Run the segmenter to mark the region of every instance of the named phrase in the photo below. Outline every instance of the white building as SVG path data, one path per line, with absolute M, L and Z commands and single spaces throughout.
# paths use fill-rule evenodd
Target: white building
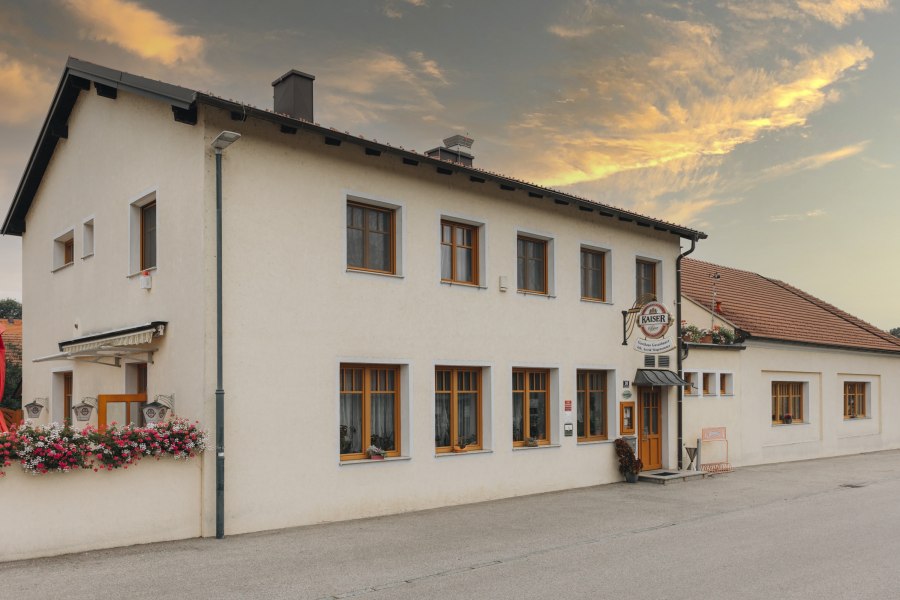
M 738 344 L 688 344 L 689 354 L 684 363 L 684 376 L 695 385 L 684 399 L 684 441 L 694 447 L 704 428 L 725 427 L 728 440 L 728 462 L 735 466 L 842 455 L 900 447 L 900 340 L 790 285 L 757 274 L 685 258 L 683 262 L 683 319 L 690 325 L 710 330 L 716 327 L 737 331 Z M 702 463 L 725 462 L 725 444 L 718 442 L 703 443 Z
M 224 528 L 230 534 L 392 513 L 619 481 L 611 440 L 637 431 L 645 466 L 674 468 L 678 462 L 675 387 L 641 388 L 633 397 L 629 385 L 644 367 L 675 366 L 674 352 L 648 357 L 623 344 L 623 313 L 649 293 L 671 307 L 676 299 L 676 262 L 683 240 L 698 241 L 703 233 L 475 168 L 468 153 L 444 147 L 423 155 L 314 124 L 311 77 L 294 71 L 275 81 L 275 111 L 266 110 L 70 59 L 2 231 L 23 238 L 24 398 L 48 397 L 40 422 L 64 420 L 81 397 L 102 397 L 93 423 L 135 420 L 142 399 L 174 393 L 176 412 L 212 428 L 216 422 L 217 355 L 221 339 L 224 402 Z M 6 559 L 216 533 L 216 452 L 208 451 L 201 462 L 142 464 L 126 472 L 85 472 L 29 478 L 12 470 L 0 485 L 20 497 L 21 520 L 5 535 L 16 542 Z M 221 237 L 217 237 L 215 152 L 211 146 L 225 130 L 242 136 L 222 153 L 223 204 Z M 217 283 L 222 282 L 222 336 L 217 335 Z M 384 462 L 365 458 L 370 443 L 387 451 Z M 87 507 L 96 518 L 81 522 L 70 507 Z M 222 277 L 217 276 L 217 239 L 221 241 Z

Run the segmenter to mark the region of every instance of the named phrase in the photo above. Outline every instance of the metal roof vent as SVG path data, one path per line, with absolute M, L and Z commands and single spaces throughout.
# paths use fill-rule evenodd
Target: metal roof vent
M 295 70 L 291 70 L 272 82 L 274 90 L 274 112 L 287 115 L 293 118 L 313 122 L 313 84 L 315 76 Z
M 427 156 L 450 162 L 458 163 L 467 166 L 472 166 L 474 157 L 469 151 L 474 143 L 475 140 L 467 135 L 455 134 L 443 140 L 443 146 L 426 151 Z

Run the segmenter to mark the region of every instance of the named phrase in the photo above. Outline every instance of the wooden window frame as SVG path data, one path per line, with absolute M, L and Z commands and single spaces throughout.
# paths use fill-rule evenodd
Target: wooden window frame
M 720 373 L 719 376 L 719 395 L 724 396 L 728 395 L 727 386 L 727 380 L 728 374 Z
M 650 292 L 654 297 L 654 299 L 658 299 L 657 278 L 658 274 L 657 270 L 659 262 L 657 261 L 642 259 L 636 259 L 635 269 L 636 279 L 635 281 L 636 285 L 635 289 L 636 293 L 636 300 L 640 300 L 642 296 L 640 289 L 640 282 L 644 279 L 640 275 L 640 269 L 639 265 L 646 265 L 652 267 L 652 275 L 651 279 L 652 284 L 652 288 Z
M 374 211 L 389 214 L 390 256 L 390 266 L 389 270 L 384 270 L 361 266 L 353 266 L 349 264 L 349 252 L 346 258 L 347 263 L 346 268 L 351 271 L 365 272 L 392 275 L 396 275 L 396 256 L 397 252 L 396 219 L 397 208 L 384 207 L 348 200 L 347 207 L 352 206 L 363 209 L 365 211 Z M 368 231 L 365 226 L 367 220 L 364 215 L 362 228 L 363 238 L 362 244 L 363 256 L 362 261 L 364 265 L 368 263 L 367 241 Z M 345 225 L 345 238 L 348 236 L 347 231 L 358 228 L 351 227 L 349 221 Z
M 525 447 L 530 436 L 530 405 L 529 394 L 533 391 L 545 391 L 545 407 L 544 405 L 546 425 L 545 428 L 546 438 L 537 440 L 538 445 L 550 445 L 552 437 L 551 432 L 552 419 L 551 408 L 551 375 L 549 369 L 537 369 L 515 368 L 512 370 L 513 380 L 512 392 L 523 392 L 523 441 L 517 441 L 513 440 L 513 447 Z M 543 374 L 545 379 L 546 385 L 545 390 L 532 390 L 530 386 L 529 374 Z M 514 381 L 516 373 L 523 373 L 524 389 L 516 389 Z M 511 404 L 513 399 L 511 395 Z
M 603 302 L 607 302 L 606 279 L 606 268 L 607 254 L 605 251 L 582 247 L 580 252 L 581 264 L 581 299 L 586 301 Z M 600 257 L 600 266 L 599 270 L 600 284 L 600 297 L 594 297 L 587 294 L 585 288 L 585 271 L 597 271 L 597 269 L 591 268 L 585 266 L 583 257 L 586 253 Z
M 73 371 L 66 371 L 62 373 L 63 379 L 63 408 L 64 414 L 62 423 L 72 425 L 73 390 Z
M 400 366 L 396 365 L 373 364 L 365 363 L 357 364 L 343 363 L 340 365 L 339 404 L 341 394 L 346 392 L 341 388 L 344 380 L 343 373 L 344 369 L 361 369 L 363 373 L 362 388 L 361 417 L 362 421 L 361 442 L 361 452 L 355 453 L 340 454 L 340 461 L 350 461 L 367 459 L 366 450 L 371 444 L 371 373 L 375 370 L 389 370 L 394 372 L 395 389 L 393 392 L 395 397 L 394 408 L 394 450 L 385 452 L 387 457 L 401 457 L 402 440 L 401 419 L 402 387 Z M 376 393 L 384 393 L 382 390 Z
M 522 234 L 517 234 L 517 291 L 524 294 L 545 295 L 549 295 L 549 263 L 550 257 L 549 253 L 550 247 L 548 240 Z M 541 244 L 544 248 L 543 271 L 542 281 L 543 285 L 543 290 L 538 290 L 518 287 L 518 261 L 520 257 L 518 251 L 518 241 L 522 241 L 529 243 Z M 524 258 L 526 262 L 525 267 L 525 285 L 528 284 L 527 279 L 528 267 L 527 263 L 529 259 L 527 255 Z
M 621 435 L 635 435 L 636 429 L 636 403 L 633 401 L 629 401 L 620 403 L 620 412 L 619 429 Z M 625 428 L 625 416 L 626 408 L 631 409 L 631 428 Z
M 149 265 L 145 263 L 145 251 L 146 233 L 145 218 L 147 210 L 151 208 L 155 210 L 157 205 L 156 200 L 152 200 L 138 207 L 140 213 L 139 224 L 139 233 L 140 237 L 139 252 L 139 261 L 140 271 L 157 268 L 158 259 L 158 252 L 159 248 L 158 241 L 158 210 L 155 218 L 156 222 L 153 229 L 154 241 L 156 248 L 156 254 L 153 265 Z
M 480 258 L 479 254 L 480 250 L 479 245 L 479 227 L 475 225 L 470 225 L 450 220 L 441 220 L 440 242 L 442 247 L 447 246 L 450 248 L 451 265 L 451 278 L 445 278 L 441 272 L 441 281 L 454 284 L 476 286 L 480 285 L 480 275 L 479 270 Z M 471 282 L 457 278 L 457 248 L 469 248 L 472 252 L 472 261 L 471 270 L 473 278 Z M 472 234 L 472 246 L 467 246 L 457 244 L 455 234 L 457 229 L 469 230 Z M 443 227 L 451 227 L 450 244 L 443 241 Z
M 609 436 L 608 409 L 607 410 L 608 398 L 608 385 L 609 371 L 603 370 L 580 369 L 576 371 L 576 403 L 580 405 L 582 393 L 584 396 L 584 411 L 583 409 L 586 436 L 577 436 L 578 442 L 600 441 L 607 440 Z M 587 433 L 590 431 L 590 404 L 589 399 L 590 393 L 600 391 L 602 394 L 602 403 L 603 423 L 604 431 L 600 434 Z M 602 384 L 599 390 L 590 389 L 589 385 L 590 381 L 590 374 L 602 374 Z M 584 378 L 584 387 L 582 384 L 582 375 Z
M 798 405 L 800 414 L 790 413 L 792 417 L 792 423 L 804 423 L 805 414 L 804 416 L 805 393 L 804 382 L 790 381 L 773 381 L 771 385 L 772 395 L 772 411 L 773 413 L 772 424 L 784 424 L 782 418 L 784 413 L 780 408 L 786 398 L 791 404 L 793 410 L 794 399 L 799 399 Z
M 702 374 L 702 384 L 703 390 L 702 394 L 705 396 L 713 396 L 715 387 L 714 380 L 716 375 L 717 374 L 713 373 L 706 372 Z
M 69 265 L 74 263 L 74 237 L 67 239 L 63 243 L 63 266 Z
M 699 391 L 695 384 L 695 376 L 698 374 L 694 372 L 683 372 L 684 378 L 691 385 L 687 387 L 686 395 L 694 396 L 698 395 Z
M 451 385 L 450 396 L 450 446 L 435 446 L 436 453 L 445 453 L 452 452 L 458 438 L 458 373 L 468 371 L 474 373 L 476 377 L 477 387 L 477 442 L 466 446 L 466 450 L 483 450 L 483 398 L 482 375 L 483 369 L 479 367 L 467 367 L 435 366 L 435 376 L 440 372 L 450 372 Z M 435 388 L 435 404 L 437 400 L 437 393 L 447 393 L 446 389 L 439 391 Z M 471 393 L 467 389 L 466 393 Z
M 147 403 L 147 393 L 135 393 L 133 394 L 122 394 L 104 395 L 102 394 L 98 396 L 98 430 L 102 432 L 108 427 L 107 418 L 108 404 L 115 403 L 126 403 L 126 425 L 130 420 L 130 403 Z
M 850 420 L 863 419 L 868 418 L 868 399 L 867 382 L 851 381 L 845 381 L 843 387 L 844 420 Z M 850 414 L 849 401 L 851 396 L 855 396 L 856 404 L 855 416 Z

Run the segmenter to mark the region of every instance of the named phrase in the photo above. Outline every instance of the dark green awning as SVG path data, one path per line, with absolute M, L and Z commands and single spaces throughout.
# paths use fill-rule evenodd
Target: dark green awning
M 691 387 L 690 383 L 681 378 L 675 373 L 669 370 L 655 369 L 638 369 L 633 381 L 633 386 L 654 386 L 658 387 L 665 386 L 678 386 Z

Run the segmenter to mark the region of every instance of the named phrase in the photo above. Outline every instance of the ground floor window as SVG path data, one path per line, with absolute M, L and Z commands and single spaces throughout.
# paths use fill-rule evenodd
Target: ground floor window
M 387 456 L 400 456 L 400 367 L 379 365 L 340 365 L 340 451 L 342 461 L 366 458 L 366 449 L 371 445 L 385 451 Z
M 803 408 L 804 410 L 804 384 L 801 382 L 772 382 L 772 423 L 783 423 L 802 422 L 804 419 Z
M 867 408 L 866 383 L 862 382 L 844 382 L 844 419 L 864 418 L 867 417 Z
M 512 376 L 513 428 L 513 446 L 537 445 L 545 445 L 550 443 L 549 433 L 550 429 L 549 371 L 545 370 L 519 369 L 514 369 Z
M 481 368 L 448 367 L 435 367 L 435 446 L 437 452 L 450 452 L 454 446 L 459 448 L 476 449 L 482 448 L 481 423 Z
M 72 401 L 73 395 L 73 372 L 63 372 L 63 421 L 67 424 L 72 424 L 72 409 L 73 405 Z
M 579 370 L 577 374 L 577 434 L 579 441 L 607 440 L 607 371 Z

